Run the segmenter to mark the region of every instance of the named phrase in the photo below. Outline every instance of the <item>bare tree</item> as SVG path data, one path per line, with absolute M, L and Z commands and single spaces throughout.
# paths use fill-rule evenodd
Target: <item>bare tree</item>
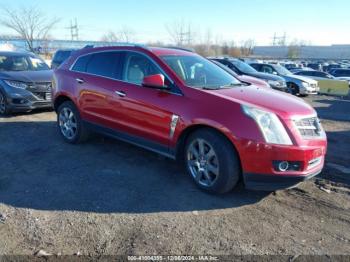
M 195 35 L 191 23 L 186 23 L 182 20 L 180 21 L 176 21 L 171 24 L 168 24 L 165 26 L 168 33 L 172 42 L 178 46 L 184 46 L 191 47 L 193 44 Z
M 115 32 L 111 30 L 104 35 L 102 36 L 101 41 L 108 42 L 131 42 L 135 41 L 135 34 L 134 30 L 131 29 L 125 26 L 124 26 L 117 32 Z
M 106 42 L 118 42 L 119 40 L 119 38 L 115 32 L 111 31 L 108 32 L 104 35 L 101 37 L 101 41 Z
M 2 13 L 0 19 L 0 24 L 16 32 L 21 38 L 25 40 L 29 50 L 33 52 L 35 51 L 34 44 L 35 40 L 44 40 L 49 38 L 49 34 L 53 27 L 58 23 L 60 19 L 56 18 L 47 18 L 35 5 L 30 7 L 23 7 L 16 9 L 12 9 L 5 7 L 1 7 Z
M 120 41 L 125 42 L 131 42 L 135 41 L 135 34 L 134 30 L 126 26 L 123 26 L 119 31 L 118 33 Z
M 295 40 L 291 41 L 288 47 L 288 55 L 287 53 L 288 58 L 292 59 L 296 59 L 300 57 L 301 49 L 301 47 L 306 45 L 306 42 L 302 40 L 294 39 Z
M 250 56 L 253 52 L 254 46 L 255 48 L 255 43 L 254 39 L 248 39 L 244 41 L 241 44 L 241 54 L 244 56 Z

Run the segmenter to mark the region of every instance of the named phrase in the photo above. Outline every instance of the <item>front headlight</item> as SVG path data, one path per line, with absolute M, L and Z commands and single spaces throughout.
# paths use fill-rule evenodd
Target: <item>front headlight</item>
M 29 86 L 26 83 L 18 81 L 6 80 L 4 80 L 5 83 L 10 86 L 16 88 L 25 89 Z
M 243 112 L 248 116 L 255 120 L 261 131 L 263 135 L 265 140 L 267 143 L 285 145 L 291 145 L 293 144 L 288 134 L 283 125 L 279 119 L 276 114 L 258 109 L 253 107 L 242 105 Z
M 302 86 L 306 88 L 310 87 L 310 84 L 306 82 L 302 82 Z

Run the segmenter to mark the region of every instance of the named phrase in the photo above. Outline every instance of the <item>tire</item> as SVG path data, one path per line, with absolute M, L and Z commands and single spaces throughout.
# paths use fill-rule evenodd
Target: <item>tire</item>
M 80 116 L 80 114 L 74 103 L 70 101 L 66 101 L 59 106 L 57 112 L 57 125 L 58 131 L 64 140 L 68 143 L 74 144 L 78 144 L 86 141 L 89 137 L 89 132 L 85 126 L 84 126 Z
M 4 93 L 0 91 L 0 115 L 5 116 L 9 115 L 11 113 L 8 107 L 6 95 L 4 95 Z
M 298 95 L 300 91 L 298 86 L 296 84 L 292 83 L 289 83 L 287 84 L 289 92 L 290 93 L 293 95 Z
M 234 148 L 228 140 L 222 135 L 210 129 L 200 129 L 189 136 L 185 144 L 184 157 L 184 163 L 187 171 L 197 186 L 203 190 L 210 193 L 217 193 L 221 194 L 229 192 L 235 187 L 239 180 L 241 172 L 240 163 L 238 156 Z

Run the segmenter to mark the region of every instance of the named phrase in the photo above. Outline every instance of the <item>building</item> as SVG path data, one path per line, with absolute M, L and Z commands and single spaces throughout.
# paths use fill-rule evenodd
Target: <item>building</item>
M 302 46 L 298 47 L 298 59 L 316 59 L 339 60 L 350 60 L 350 45 L 332 45 L 330 46 Z M 265 57 L 275 59 L 280 59 L 289 58 L 290 47 L 286 46 L 256 46 L 253 51 L 253 55 L 257 57 Z

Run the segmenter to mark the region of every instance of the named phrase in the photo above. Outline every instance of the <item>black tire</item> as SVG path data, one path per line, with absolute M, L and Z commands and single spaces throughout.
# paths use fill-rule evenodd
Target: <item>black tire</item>
M 298 95 L 300 92 L 299 88 L 296 84 L 292 83 L 287 83 L 288 89 L 290 94 L 291 93 L 293 95 Z
M 74 103 L 70 101 L 66 101 L 59 106 L 57 112 L 57 127 L 58 131 L 64 140 L 68 143 L 74 144 L 78 144 L 86 141 L 89 137 L 89 132 L 85 126 L 84 125 L 81 119 L 80 114 Z M 74 116 L 75 121 L 70 121 L 76 126 L 71 128 L 75 131 L 73 136 L 68 136 L 64 133 L 65 127 L 62 128 L 63 123 L 64 122 L 60 120 L 61 113 L 64 114 L 64 112 L 72 112 Z
M 203 190 L 210 193 L 217 193 L 221 194 L 229 192 L 235 187 L 239 180 L 241 172 L 240 162 L 236 151 L 231 143 L 221 134 L 211 129 L 201 129 L 191 134 L 187 140 L 185 145 L 184 156 L 184 163 L 187 171 L 197 186 Z M 206 156 L 210 155 L 209 151 L 212 149 L 216 155 L 216 162 L 214 158 L 204 157 L 207 159 L 202 161 L 197 161 L 193 153 L 193 150 L 196 146 L 197 141 L 201 141 L 205 141 L 204 154 Z M 196 171 L 201 169 L 203 171 L 196 174 L 202 173 L 205 178 L 209 177 L 213 180 L 211 184 L 202 181 L 195 175 Z M 209 165 L 216 167 L 218 175 L 209 171 L 212 168 L 208 168 Z M 204 168 L 200 167 L 203 164 Z M 207 168 L 207 171 L 203 170 Z M 202 163 L 205 161 L 206 164 Z
M 0 90 L 0 115 L 5 116 L 9 115 L 11 112 L 8 107 L 6 95 Z

